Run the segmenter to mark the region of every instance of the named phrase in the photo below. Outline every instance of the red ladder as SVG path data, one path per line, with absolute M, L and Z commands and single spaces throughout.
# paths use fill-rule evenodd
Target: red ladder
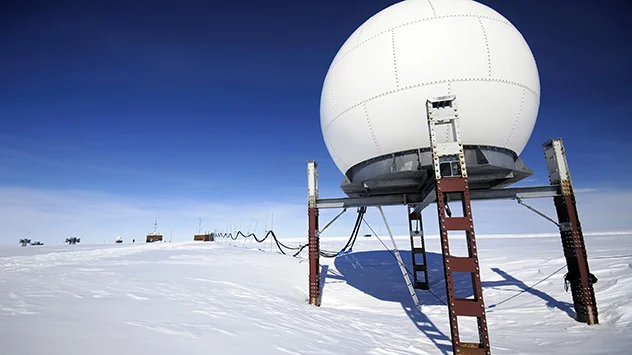
M 491 354 L 490 346 L 481 281 L 477 249 L 474 230 L 464 153 L 458 126 L 458 113 L 454 95 L 427 100 L 428 121 L 433 161 L 436 196 L 444 271 L 448 301 L 448 309 L 450 320 L 450 328 L 454 354 Z M 478 325 L 478 343 L 463 342 L 460 340 L 459 325 L 459 317 L 475 317 Z M 470 273 L 473 298 L 456 298 L 453 276 L 455 272 Z M 449 239 L 451 231 L 465 231 L 468 257 L 457 257 L 450 252 Z M 447 213 L 447 195 L 450 195 L 450 200 L 461 200 L 463 216 L 457 217 Z M 436 129 L 438 125 L 447 128 L 445 135 L 447 141 L 438 142 Z M 444 137 L 442 131 L 440 136 Z

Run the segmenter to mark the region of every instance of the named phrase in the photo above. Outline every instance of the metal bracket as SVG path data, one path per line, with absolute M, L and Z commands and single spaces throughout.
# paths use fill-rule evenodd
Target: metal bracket
M 569 222 L 563 222 L 558 225 L 561 231 L 564 232 L 570 232 L 572 230 L 571 223 Z

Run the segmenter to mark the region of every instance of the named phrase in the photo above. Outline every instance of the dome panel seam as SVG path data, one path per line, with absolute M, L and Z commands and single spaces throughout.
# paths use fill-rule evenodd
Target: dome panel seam
M 364 113 L 365 113 L 365 117 L 367 121 L 372 138 L 377 149 L 379 154 L 381 155 L 382 153 L 381 149 L 377 140 L 373 129 L 370 120 L 367 106 L 366 101 L 363 105 Z
M 437 16 L 436 11 L 431 1 L 429 0 L 427 0 L 428 3 L 431 8 L 431 9 L 433 13 L 433 17 L 436 17 Z
M 504 146 L 506 148 L 508 144 L 514 133 L 519 121 L 522 114 L 522 112 L 525 100 L 526 93 L 526 89 L 523 88 L 521 103 L 519 108 L 518 113 L 514 122 L 514 124 L 509 136 Z
M 485 41 L 487 55 L 488 71 L 488 75 L 491 79 L 492 75 L 491 62 L 490 47 L 487 34 L 481 18 L 478 18 L 478 21 L 482 30 L 482 31 Z
M 463 79 L 456 79 L 440 80 L 416 84 L 398 88 L 398 89 L 387 91 L 358 102 L 343 110 L 335 116 L 330 122 L 326 124 L 325 128 L 329 127 L 333 123 L 341 116 L 347 112 L 371 101 L 388 95 L 407 90 L 427 86 L 446 83 L 467 82 L 493 82 L 507 84 L 520 87 L 532 93 L 537 97 L 539 97 L 539 93 L 525 85 L 521 84 L 517 82 L 500 79 L 488 78 L 465 78 Z
M 349 54 L 364 44 L 374 39 L 395 29 L 400 28 L 419 23 L 432 20 L 450 18 L 475 18 L 480 20 L 482 18 L 500 22 L 515 28 L 512 24 L 505 20 L 488 16 L 484 16 L 463 14 L 457 15 L 449 15 L 439 16 L 412 21 L 402 24 L 396 26 L 382 31 L 366 39 L 359 42 L 346 52 L 337 60 L 332 63 L 331 67 L 334 67 Z M 361 32 L 364 25 L 364 23 L 361 27 Z
M 396 87 L 399 88 L 400 87 L 400 83 L 398 74 L 397 61 L 395 43 L 395 35 L 394 28 L 391 32 L 392 36 L 391 35 L 392 44 L 392 48 L 393 60 L 395 79 L 396 83 Z

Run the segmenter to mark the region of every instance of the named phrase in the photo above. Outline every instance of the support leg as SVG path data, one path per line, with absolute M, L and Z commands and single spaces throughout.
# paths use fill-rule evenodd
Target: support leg
M 309 220 L 308 227 L 308 243 L 309 265 L 309 303 L 316 306 L 320 306 L 321 301 L 320 292 L 320 273 L 319 256 L 320 252 L 318 223 L 319 217 L 318 209 L 316 207 L 316 202 L 318 195 L 318 188 L 317 177 L 318 179 L 317 165 L 315 161 L 308 161 L 308 216 Z
M 590 274 L 583 234 L 577 211 L 575 197 L 568 165 L 562 140 L 558 138 L 550 140 L 544 144 L 545 154 L 551 184 L 561 186 L 563 195 L 554 198 L 560 229 L 561 239 L 567 264 L 568 273 L 566 278 L 570 284 L 577 320 L 591 325 L 599 323 L 598 314 L 593 285 L 595 281 L 594 276 Z

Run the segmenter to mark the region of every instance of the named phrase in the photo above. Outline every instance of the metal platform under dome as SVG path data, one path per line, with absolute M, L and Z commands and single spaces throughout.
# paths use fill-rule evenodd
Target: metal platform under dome
M 432 172 L 432 153 L 430 148 L 424 148 L 385 155 L 357 164 L 348 170 L 341 184 L 341 188 L 348 197 L 361 197 L 400 194 L 418 194 L 434 184 Z M 512 150 L 490 146 L 466 145 L 464 151 L 465 159 L 468 167 L 470 190 L 476 190 L 506 187 L 532 175 L 532 171 Z

